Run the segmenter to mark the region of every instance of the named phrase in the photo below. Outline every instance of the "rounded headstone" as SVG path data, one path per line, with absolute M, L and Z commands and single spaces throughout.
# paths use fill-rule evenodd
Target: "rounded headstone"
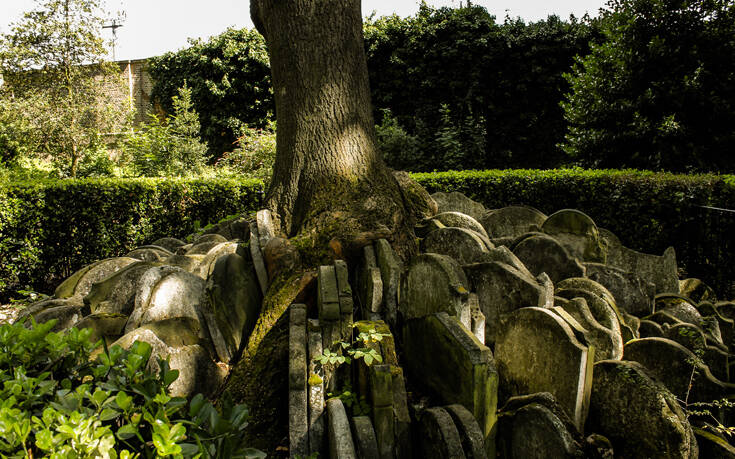
M 475 232 L 481 235 L 485 238 L 488 238 L 488 234 L 482 225 L 474 218 L 464 213 L 453 211 L 439 213 L 432 218 L 439 221 L 447 227 L 455 227 L 467 229 Z
M 422 457 L 440 457 L 450 459 L 460 459 L 465 457 L 459 433 L 456 426 L 450 415 L 443 408 L 437 407 L 426 409 L 422 414 L 419 423 L 419 434 L 421 439 L 420 448 L 422 452 Z
M 473 231 L 462 228 L 454 227 L 444 227 L 431 232 L 421 241 L 421 248 L 423 252 L 433 253 L 450 256 L 461 264 L 466 264 L 476 262 L 481 260 L 483 256 L 488 250 L 484 241 Z
M 553 282 L 557 283 L 567 278 L 584 276 L 585 269 L 557 240 L 550 236 L 536 233 L 522 239 L 511 248 L 513 252 L 523 263 L 533 275 L 537 276 L 543 272 L 547 274 Z
M 478 220 L 485 229 L 489 237 L 494 239 L 499 238 L 511 237 L 515 238 L 529 232 L 538 231 L 543 224 L 547 217 L 539 211 L 530 207 L 510 206 L 488 212 Z
M 541 227 L 541 231 L 554 237 L 567 249 L 572 256 L 587 262 L 605 262 L 606 256 L 606 247 L 599 233 L 597 226 L 589 216 L 580 211 L 572 209 L 564 209 L 554 213 L 546 219 Z
M 453 192 L 447 193 L 441 192 L 437 192 L 431 195 L 431 196 L 437 205 L 437 213 L 441 213 L 449 211 L 454 211 L 463 213 L 468 215 L 479 221 L 486 212 L 485 208 L 482 204 L 477 202 L 458 192 Z

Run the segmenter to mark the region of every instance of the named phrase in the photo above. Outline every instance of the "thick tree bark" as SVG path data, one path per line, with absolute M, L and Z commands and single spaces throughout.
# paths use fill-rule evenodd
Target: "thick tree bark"
M 363 39 L 360 0 L 251 0 L 251 15 L 257 28 L 265 37 L 270 57 L 278 123 L 277 150 L 273 179 L 266 197 L 266 206 L 280 218 L 281 230 L 290 237 L 310 231 L 314 233 L 334 233 L 342 243 L 406 232 L 407 225 L 404 199 L 399 185 L 389 169 L 385 167 L 376 149 L 375 136 Z

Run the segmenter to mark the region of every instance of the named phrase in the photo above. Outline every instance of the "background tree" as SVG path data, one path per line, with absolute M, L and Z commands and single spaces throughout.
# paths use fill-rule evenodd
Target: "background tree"
M 197 40 L 190 42 L 190 47 L 176 52 L 169 52 L 150 61 L 150 73 L 155 82 L 151 97 L 166 113 L 173 113 L 172 99 L 184 82 L 191 88 L 193 104 L 200 116 L 202 139 L 208 143 L 210 156 L 219 157 L 222 153 L 232 151 L 233 145 L 244 125 L 256 128 L 265 128 L 273 118 L 273 97 L 270 80 L 268 57 L 263 37 L 254 30 L 231 28 L 207 41 Z
M 591 54 L 579 61 L 568 78 L 572 89 L 563 108 L 570 127 L 563 148 L 572 157 L 589 167 L 623 167 L 677 171 L 735 171 L 733 152 L 735 145 L 735 51 L 735 3 L 731 0 L 612 0 L 602 15 L 601 22 L 606 40 L 593 46 Z
M 4 80 L 1 95 L 5 107 L 20 124 L 29 124 L 35 132 L 28 140 L 31 144 L 26 148 L 36 153 L 47 155 L 63 165 L 65 172 L 72 176 L 76 176 L 81 161 L 88 152 L 96 150 L 104 142 L 100 134 L 117 130 L 126 119 L 128 104 L 117 104 L 107 98 L 108 90 L 119 70 L 105 61 L 107 49 L 101 35 L 104 13 L 101 0 L 37 0 L 35 10 L 26 13 L 20 21 L 11 25 L 11 32 L 0 37 L 0 67 Z

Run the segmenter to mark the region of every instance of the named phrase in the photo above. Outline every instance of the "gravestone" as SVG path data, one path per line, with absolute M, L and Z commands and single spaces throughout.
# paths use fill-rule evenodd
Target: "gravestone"
M 459 265 L 455 260 L 448 256 L 430 253 L 426 253 L 413 257 L 401 281 L 401 291 L 399 295 L 399 311 L 403 321 L 422 317 L 439 312 L 445 312 L 456 317 L 469 329 L 471 325 L 469 306 L 467 303 L 469 294 L 467 278 Z
M 351 434 L 349 422 L 342 401 L 338 398 L 333 398 L 326 401 L 328 424 L 329 452 L 331 458 L 350 459 L 357 459 L 355 448 Z
M 460 212 L 466 214 L 479 221 L 487 211 L 483 205 L 467 197 L 461 193 L 457 192 L 443 193 L 445 192 L 437 192 L 430 195 L 437 204 L 437 214 L 450 211 Z
M 218 258 L 212 272 L 207 281 L 205 291 L 207 306 L 204 310 L 207 315 L 207 323 L 220 361 L 228 363 L 237 357 L 242 345 L 246 342 L 256 322 L 260 309 L 262 298 L 252 264 L 247 263 L 245 259 L 236 253 L 232 253 Z
M 553 237 L 539 233 L 532 233 L 520 240 L 511 248 L 514 254 L 527 268 L 536 277 L 544 271 L 553 282 L 557 283 L 567 278 L 585 276 L 585 270 L 578 260 L 574 257 Z
M 439 457 L 449 459 L 463 459 L 466 457 L 463 450 L 460 435 L 450 415 L 442 407 L 434 407 L 425 410 L 421 415 L 419 422 L 419 435 L 422 440 L 420 446 L 422 453 L 422 457 Z
M 455 227 L 462 228 L 476 232 L 485 239 L 488 239 L 488 234 L 482 225 L 474 218 L 464 213 L 454 211 L 442 212 L 431 218 L 437 220 L 447 227 Z
M 551 236 L 561 244 L 569 253 L 573 257 L 586 262 L 594 262 L 605 263 L 607 249 L 596 225 L 589 216 L 580 211 L 572 209 L 562 209 L 552 214 L 546 219 L 541 227 L 541 231 Z
M 634 274 L 654 284 L 655 293 L 679 293 L 678 270 L 674 248 L 670 247 L 665 250 L 662 256 L 646 254 L 624 247 L 617 237 L 609 231 L 601 229 L 600 232 L 608 247 L 608 254 L 606 264 Z
M 383 289 L 384 314 L 386 322 L 393 327 L 398 327 L 398 292 L 402 268 L 401 264 L 390 245 L 385 239 L 379 239 L 375 243 L 376 262 L 381 274 Z
M 597 263 L 585 263 L 586 272 L 588 277 L 604 286 L 614 297 L 618 308 L 638 317 L 643 317 L 653 312 L 653 300 L 655 289 L 654 284 L 634 273 L 625 271 L 610 265 L 605 265 Z
M 326 429 L 324 411 L 325 397 L 323 380 L 324 374 L 320 367 L 316 364 L 315 359 L 323 353 L 321 329 L 319 325 L 319 321 L 315 319 L 307 319 L 307 326 L 308 376 L 307 382 L 308 386 L 308 409 L 309 423 L 308 427 L 309 437 L 309 447 L 310 453 L 319 453 L 319 455 L 324 455 L 326 451 Z
M 306 456 L 309 452 L 309 426 L 307 380 L 307 370 L 308 366 L 307 359 L 306 306 L 302 304 L 292 304 L 289 311 L 289 360 L 288 383 L 289 429 L 289 451 L 292 458 L 297 455 Z
M 473 231 L 462 228 L 452 227 L 444 227 L 431 232 L 421 241 L 421 248 L 422 252 L 433 253 L 450 256 L 462 265 L 475 262 L 481 261 L 488 251 L 487 245 L 478 234 Z
M 480 309 L 485 319 L 485 343 L 494 343 L 499 330 L 501 316 L 517 309 L 530 306 L 549 307 L 553 304 L 553 297 L 549 297 L 546 289 L 541 286 L 536 279 L 506 264 L 495 262 L 466 265 L 464 268 L 472 289 L 477 295 Z
M 264 261 L 262 250 L 265 246 L 260 246 L 259 242 L 258 227 L 255 222 L 250 222 L 250 230 L 249 245 L 251 256 L 261 290 L 262 293 L 265 297 L 269 284 L 269 280 Z
M 352 418 L 351 428 L 352 426 L 352 436 L 356 450 L 357 457 L 361 459 L 379 459 L 380 457 L 378 450 L 377 442 L 374 429 L 371 421 L 368 416 L 358 416 Z
M 486 451 L 490 457 L 494 456 L 494 439 L 492 435 L 496 417 L 498 378 L 498 374 L 490 349 L 479 342 L 475 336 L 454 317 L 443 312 L 407 321 L 403 329 L 403 351 L 407 369 L 416 381 L 431 392 L 436 394 L 443 403 L 450 404 L 459 403 L 473 413 L 483 433 Z
M 592 377 L 592 367 L 595 349 L 579 341 L 569 324 L 551 310 L 534 307 L 530 307 L 517 310 L 503 317 L 495 348 L 495 357 L 501 380 L 500 385 L 506 397 L 539 392 L 550 392 L 573 420 L 578 429 L 582 430 L 587 415 Z
M 110 258 L 98 261 L 80 269 L 64 281 L 56 288 L 54 296 L 57 298 L 68 298 L 74 296 L 83 297 L 88 294 L 93 284 L 103 279 L 122 268 L 130 264 L 138 262 L 139 260 L 127 257 L 121 257 L 119 258 Z
M 458 431 L 465 456 L 468 459 L 485 459 L 488 457 L 485 449 L 483 434 L 475 418 L 464 406 L 458 404 L 454 404 L 443 407 L 446 412 L 450 415 Z
M 539 211 L 530 207 L 514 206 L 510 206 L 488 212 L 478 220 L 485 229 L 489 237 L 492 239 L 508 237 L 515 238 L 532 231 L 539 231 L 547 217 Z
M 577 297 L 569 300 L 559 302 L 556 306 L 561 308 L 573 317 L 585 330 L 584 334 L 587 341 L 595 346 L 595 361 L 612 359 L 619 360 L 622 358 L 623 350 L 623 343 L 622 334 L 614 332 L 610 329 L 603 326 L 596 320 L 590 311 L 585 299 Z
M 698 455 L 697 445 L 686 415 L 670 391 L 652 379 L 647 373 L 642 365 L 636 362 L 610 360 L 597 362 L 594 368 L 594 376 L 587 429 L 606 436 L 613 445 L 616 457 L 642 457 L 694 459 Z

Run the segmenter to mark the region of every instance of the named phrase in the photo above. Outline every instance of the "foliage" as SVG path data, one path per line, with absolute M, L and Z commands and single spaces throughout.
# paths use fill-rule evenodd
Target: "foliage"
M 152 97 L 168 114 L 174 109 L 171 100 L 185 81 L 191 88 L 193 105 L 200 116 L 202 128 L 201 136 L 209 146 L 210 155 L 217 157 L 230 149 L 244 125 L 256 128 L 266 128 L 268 121 L 273 118 L 274 105 L 270 79 L 270 68 L 264 40 L 255 30 L 231 28 L 205 42 L 200 40 L 190 41 L 190 47 L 176 52 L 170 52 L 151 60 L 150 72 L 154 82 Z
M 611 0 L 600 21 L 606 40 L 595 45 L 588 56 L 578 60 L 572 73 L 567 76 L 571 86 L 567 102 L 563 104 L 569 129 L 563 149 L 582 164 L 594 167 L 629 167 L 675 171 L 735 171 L 732 155 L 735 138 L 735 61 L 726 56 L 735 55 L 735 2 L 727 0 Z
M 385 162 L 397 170 L 409 170 L 420 155 L 419 142 L 416 137 L 407 133 L 404 128 L 399 125 L 397 120 L 392 114 L 391 109 L 382 109 L 382 120 L 380 124 L 376 126 L 376 132 L 377 146 Z
M 198 114 L 193 108 L 191 97 L 191 89 L 186 84 L 178 89 L 178 95 L 173 97 L 173 113 L 164 121 L 154 114 L 146 125 L 140 131 L 129 134 L 124 143 L 123 149 L 124 155 L 130 158 L 135 175 L 150 176 L 178 176 L 200 172 L 204 164 L 204 159 L 207 148 L 206 143 L 202 143 L 200 139 L 200 126 Z
M 125 124 L 130 115 L 128 106 L 111 101 L 108 88 L 122 83 L 115 65 L 104 62 L 107 50 L 100 35 L 104 12 L 101 0 L 38 0 L 35 10 L 26 13 L 18 23 L 11 24 L 11 33 L 0 36 L 0 72 L 5 80 L 0 90 L 0 118 L 4 125 L 0 130 L 0 146 L 4 151 L 1 156 L 5 159 L 12 159 L 21 154 L 32 154 L 52 158 L 66 175 L 76 176 L 81 162 L 88 154 L 98 151 L 103 143 L 102 133 L 111 132 Z M 19 129 L 13 134 L 9 134 L 7 129 Z
M 407 149 L 413 157 L 390 151 L 384 155 L 391 166 L 417 171 L 498 167 L 557 166 L 564 157 L 556 144 L 562 140 L 565 124 L 559 104 L 569 85 L 561 75 L 571 67 L 574 55 L 587 53 L 589 40 L 597 34 L 593 22 L 571 18 L 567 22 L 551 15 L 547 20 L 529 24 L 507 18 L 501 25 L 481 6 L 435 9 L 422 3 L 416 16 L 403 19 L 395 16 L 368 19 L 364 28 L 373 102 L 378 120 L 387 108 L 396 127 L 406 132 L 405 141 L 417 140 L 418 146 Z M 387 133 L 401 134 L 395 128 Z M 397 136 L 388 137 L 396 141 L 402 138 Z
M 101 352 L 95 360 L 90 359 L 91 353 L 102 344 L 90 341 L 91 329 L 78 330 L 74 328 L 63 334 L 51 332 L 56 320 L 26 328 L 23 324 L 0 325 L 0 383 L 0 452 L 5 457 L 35 457 L 44 452 L 53 458 L 76 457 L 80 458 L 191 457 L 265 457 L 262 453 L 243 446 L 242 431 L 247 424 L 248 412 L 246 407 L 225 402 L 220 413 L 200 393 L 189 400 L 169 396 L 168 387 L 178 378 L 178 370 L 171 370 L 167 361 L 159 359 L 159 373 L 155 374 L 146 368 L 152 352 L 151 344 L 136 341 L 129 350 L 114 346 Z
M 236 147 L 230 152 L 225 153 L 217 162 L 215 166 L 228 169 L 233 172 L 257 179 L 269 181 L 271 177 L 276 153 L 276 127 L 274 122 L 269 122 L 265 128 L 252 128 L 245 125 L 240 128 L 239 135 L 235 143 Z
M 94 179 L 38 180 L 23 182 L 0 182 L 0 297 L 4 302 L 12 292 L 19 289 L 49 292 L 62 280 L 81 267 L 98 259 L 121 255 L 134 248 L 165 236 L 182 238 L 194 231 L 197 220 L 203 226 L 227 216 L 257 210 L 261 199 L 259 193 L 263 186 L 262 182 L 237 177 L 227 178 L 212 177 L 207 179 Z

